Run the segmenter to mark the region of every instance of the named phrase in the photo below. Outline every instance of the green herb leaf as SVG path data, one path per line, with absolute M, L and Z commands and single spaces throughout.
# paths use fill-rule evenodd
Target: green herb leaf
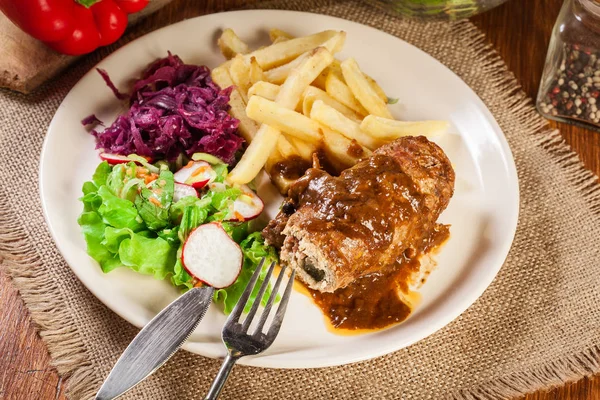
M 393 104 L 391 105 L 398 103 L 399 99 L 397 98 L 393 98 L 387 97 L 387 104 Z

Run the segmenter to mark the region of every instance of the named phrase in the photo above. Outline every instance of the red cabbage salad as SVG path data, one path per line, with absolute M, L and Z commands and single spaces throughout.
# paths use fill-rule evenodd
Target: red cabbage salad
M 237 133 L 239 121 L 228 114 L 231 88 L 221 88 L 213 82 L 208 67 L 184 64 L 180 58 L 169 53 L 167 57 L 151 64 L 134 84 L 130 95 L 125 95 L 118 91 L 106 72 L 99 71 L 116 96 L 129 102 L 129 109 L 103 130 L 97 128 L 103 123 L 92 114 L 81 121 L 85 125 L 94 125 L 91 133 L 95 136 L 102 161 L 89 181 L 84 183 L 82 201 L 84 208 L 78 220 L 86 241 L 88 254 L 98 262 L 103 272 L 107 273 L 119 267 L 125 267 L 160 280 L 167 280 L 183 292 L 203 282 L 189 273 L 181 257 L 184 245 L 193 229 L 207 223 L 217 223 L 241 249 L 243 256 L 242 270 L 233 284 L 215 291 L 214 301 L 222 304 L 225 312 L 229 313 L 238 300 L 262 258 L 266 257 L 265 265 L 278 261 L 277 250 L 265 244 L 255 219 L 262 211 L 263 204 L 250 185 L 232 186 L 225 181 L 230 166 L 234 165 L 241 152 L 243 140 Z M 256 292 L 246 306 L 251 307 Z
M 119 115 L 112 125 L 100 132 L 91 130 L 97 141 L 97 148 L 109 153 L 124 155 L 135 154 L 155 160 L 164 159 L 172 162 L 181 154 L 189 156 L 197 152 L 203 152 L 211 154 L 230 164 L 235 161 L 235 155 L 241 148 L 243 139 L 236 134 L 239 121 L 228 114 L 231 88 L 222 89 L 212 81 L 208 67 L 184 64 L 180 58 L 169 53 L 168 57 L 159 60 L 150 65 L 135 83 L 131 94 L 127 97 L 117 90 L 105 71 L 99 70 L 108 85 L 119 99 L 129 98 L 130 108 L 124 115 Z M 84 119 L 83 124 L 96 121 Z

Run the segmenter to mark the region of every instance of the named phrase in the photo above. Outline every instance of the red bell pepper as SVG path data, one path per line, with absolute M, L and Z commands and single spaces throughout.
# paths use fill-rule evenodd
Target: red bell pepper
M 0 10 L 24 31 L 35 38 L 44 42 L 52 48 L 64 54 L 77 55 L 88 53 L 99 47 L 114 43 L 125 31 L 127 24 L 127 15 L 141 10 L 148 4 L 150 0 L 0 0 Z

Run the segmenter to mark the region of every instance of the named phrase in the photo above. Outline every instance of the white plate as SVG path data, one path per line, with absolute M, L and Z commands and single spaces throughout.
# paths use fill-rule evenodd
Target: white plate
M 232 26 L 240 36 L 254 46 L 265 43 L 268 28 L 276 27 L 299 36 L 327 29 L 339 29 L 347 32 L 347 41 L 341 57 L 354 57 L 363 69 L 376 79 L 391 97 L 399 97 L 399 103 L 390 107 L 395 117 L 408 120 L 439 119 L 452 121 L 451 133 L 437 140 L 453 163 L 457 174 L 456 192 L 441 220 L 452 225 L 451 238 L 440 253 L 438 267 L 421 290 L 422 300 L 413 314 L 403 323 L 386 330 L 359 336 L 340 336 L 327 331 L 323 314 L 302 294 L 294 293 L 281 331 L 274 345 L 261 356 L 243 358 L 240 362 L 249 365 L 280 368 L 302 368 L 340 365 L 376 357 L 402 348 L 430 335 L 456 318 L 476 300 L 490 284 L 502 265 L 508 252 L 516 229 L 519 201 L 517 175 L 512 155 L 501 130 L 483 103 L 465 83 L 440 63 L 422 51 L 392 36 L 372 28 L 337 18 L 298 12 L 261 10 L 223 13 L 194 18 L 153 32 L 123 47 L 97 65 L 107 71 L 119 88 L 127 88 L 127 81 L 139 74 L 147 64 L 171 51 L 188 63 L 204 64 L 213 67 L 224 61 L 216 45 L 216 37 L 221 29 Z M 120 106 L 97 73 L 93 69 L 72 89 L 59 108 L 49 128 L 42 153 L 40 169 L 40 191 L 46 219 L 59 249 L 77 276 L 92 293 L 112 310 L 137 327 L 143 326 L 178 294 L 169 284 L 122 268 L 105 275 L 87 254 L 84 240 L 76 220 L 83 207 L 78 200 L 82 183 L 90 178 L 100 160 L 94 148 L 94 138 L 85 131 L 79 121 L 94 112 L 101 120 L 111 122 L 120 110 Z M 188 350 L 209 357 L 219 357 L 225 355 L 219 334 L 226 317 L 212 306 L 198 329 L 184 347 Z M 272 203 L 270 208 L 271 216 L 279 204 Z

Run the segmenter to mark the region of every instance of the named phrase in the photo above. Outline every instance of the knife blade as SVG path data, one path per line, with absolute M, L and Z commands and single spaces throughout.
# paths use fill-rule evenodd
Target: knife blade
M 149 376 L 168 360 L 182 345 L 192 333 L 204 316 L 212 300 L 214 289 L 208 286 L 193 288 L 171 303 L 151 320 L 138 334 L 128 346 L 115 365 L 96 396 L 95 400 L 107 400 L 119 397 Z

